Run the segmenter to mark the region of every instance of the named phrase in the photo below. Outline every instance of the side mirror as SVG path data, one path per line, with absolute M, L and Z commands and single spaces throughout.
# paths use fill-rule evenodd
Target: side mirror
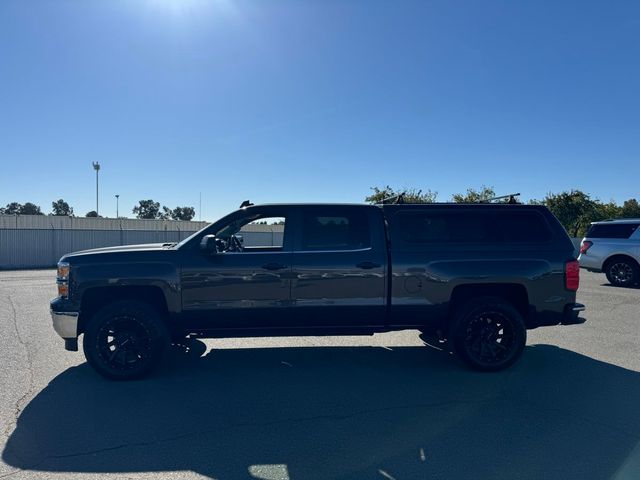
M 218 252 L 216 239 L 216 235 L 211 234 L 203 236 L 200 245 L 200 250 L 205 253 L 210 254 L 217 254 Z

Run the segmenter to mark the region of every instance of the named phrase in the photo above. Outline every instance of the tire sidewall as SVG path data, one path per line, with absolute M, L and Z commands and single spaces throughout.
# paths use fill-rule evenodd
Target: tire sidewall
M 487 297 L 472 300 L 456 310 L 453 316 L 453 321 L 450 333 L 451 343 L 455 354 L 471 369 L 479 371 L 499 371 L 507 368 L 516 362 L 521 356 L 526 345 L 526 329 L 522 315 L 518 311 L 513 305 L 499 298 Z M 498 363 L 492 364 L 480 363 L 469 353 L 465 344 L 465 337 L 468 324 L 483 312 L 497 312 L 509 318 L 514 330 L 514 345 L 506 359 Z
M 617 261 L 612 261 L 608 264 L 605 272 L 607 279 L 611 285 L 622 287 L 626 287 L 635 285 L 638 281 L 639 274 L 639 270 L 638 266 L 631 262 L 627 260 L 619 260 Z M 620 263 L 624 263 L 628 265 L 631 269 L 632 273 L 632 277 L 630 281 L 626 282 L 620 282 L 615 279 L 611 272 L 611 268 L 615 265 Z
M 88 362 L 100 375 L 113 380 L 123 380 L 138 379 L 148 374 L 159 362 L 169 342 L 169 333 L 159 313 L 150 306 L 140 302 L 123 300 L 109 304 L 98 311 L 89 321 L 83 337 L 83 351 Z M 148 360 L 137 369 L 126 371 L 120 371 L 109 368 L 99 354 L 98 337 L 100 330 L 105 323 L 112 318 L 124 314 L 134 318 L 143 324 L 150 337 L 151 349 Z

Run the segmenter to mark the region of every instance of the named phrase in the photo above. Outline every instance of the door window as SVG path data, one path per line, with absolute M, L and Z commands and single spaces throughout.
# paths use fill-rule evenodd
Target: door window
M 286 221 L 284 217 L 269 217 L 267 218 L 261 218 L 244 225 L 236 236 L 241 236 L 245 247 L 275 247 L 282 248 L 283 246 Z
M 303 217 L 302 230 L 301 249 L 305 251 L 352 250 L 367 248 L 371 246 L 370 230 L 367 216 L 365 212 L 332 212 L 328 211 L 317 214 L 305 213 Z
M 219 240 L 221 250 L 238 252 L 241 251 L 258 251 L 262 250 L 273 251 L 282 250 L 284 243 L 284 239 L 286 224 L 286 217 L 266 216 L 257 214 L 249 217 L 244 217 L 226 225 L 217 232 L 216 236 Z

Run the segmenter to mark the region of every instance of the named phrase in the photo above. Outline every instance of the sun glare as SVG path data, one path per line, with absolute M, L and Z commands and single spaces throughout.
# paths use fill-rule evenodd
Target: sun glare
M 200 15 L 207 11 L 215 12 L 220 14 L 233 15 L 237 14 L 237 9 L 234 0 L 147 0 L 148 5 L 155 9 L 163 11 L 176 16 L 181 16 Z

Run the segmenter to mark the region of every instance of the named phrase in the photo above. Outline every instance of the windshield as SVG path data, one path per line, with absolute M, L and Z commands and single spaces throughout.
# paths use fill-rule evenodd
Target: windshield
M 173 246 L 172 248 L 176 249 L 180 249 L 181 248 L 192 240 L 199 235 L 203 233 L 203 232 L 211 227 L 211 224 L 206 226 L 200 230 L 195 232 L 191 235 L 186 238 Z
M 261 215 L 257 213 L 252 215 L 243 215 L 239 218 L 232 220 L 230 219 L 238 215 L 238 212 L 243 212 L 241 211 L 234 212 L 213 223 L 208 225 L 176 244 L 173 248 L 179 249 L 190 243 L 191 241 L 207 232 L 209 234 L 214 234 L 220 238 L 226 239 L 240 231 L 242 227 L 250 223 L 261 216 Z M 228 217 L 230 221 L 225 221 Z

